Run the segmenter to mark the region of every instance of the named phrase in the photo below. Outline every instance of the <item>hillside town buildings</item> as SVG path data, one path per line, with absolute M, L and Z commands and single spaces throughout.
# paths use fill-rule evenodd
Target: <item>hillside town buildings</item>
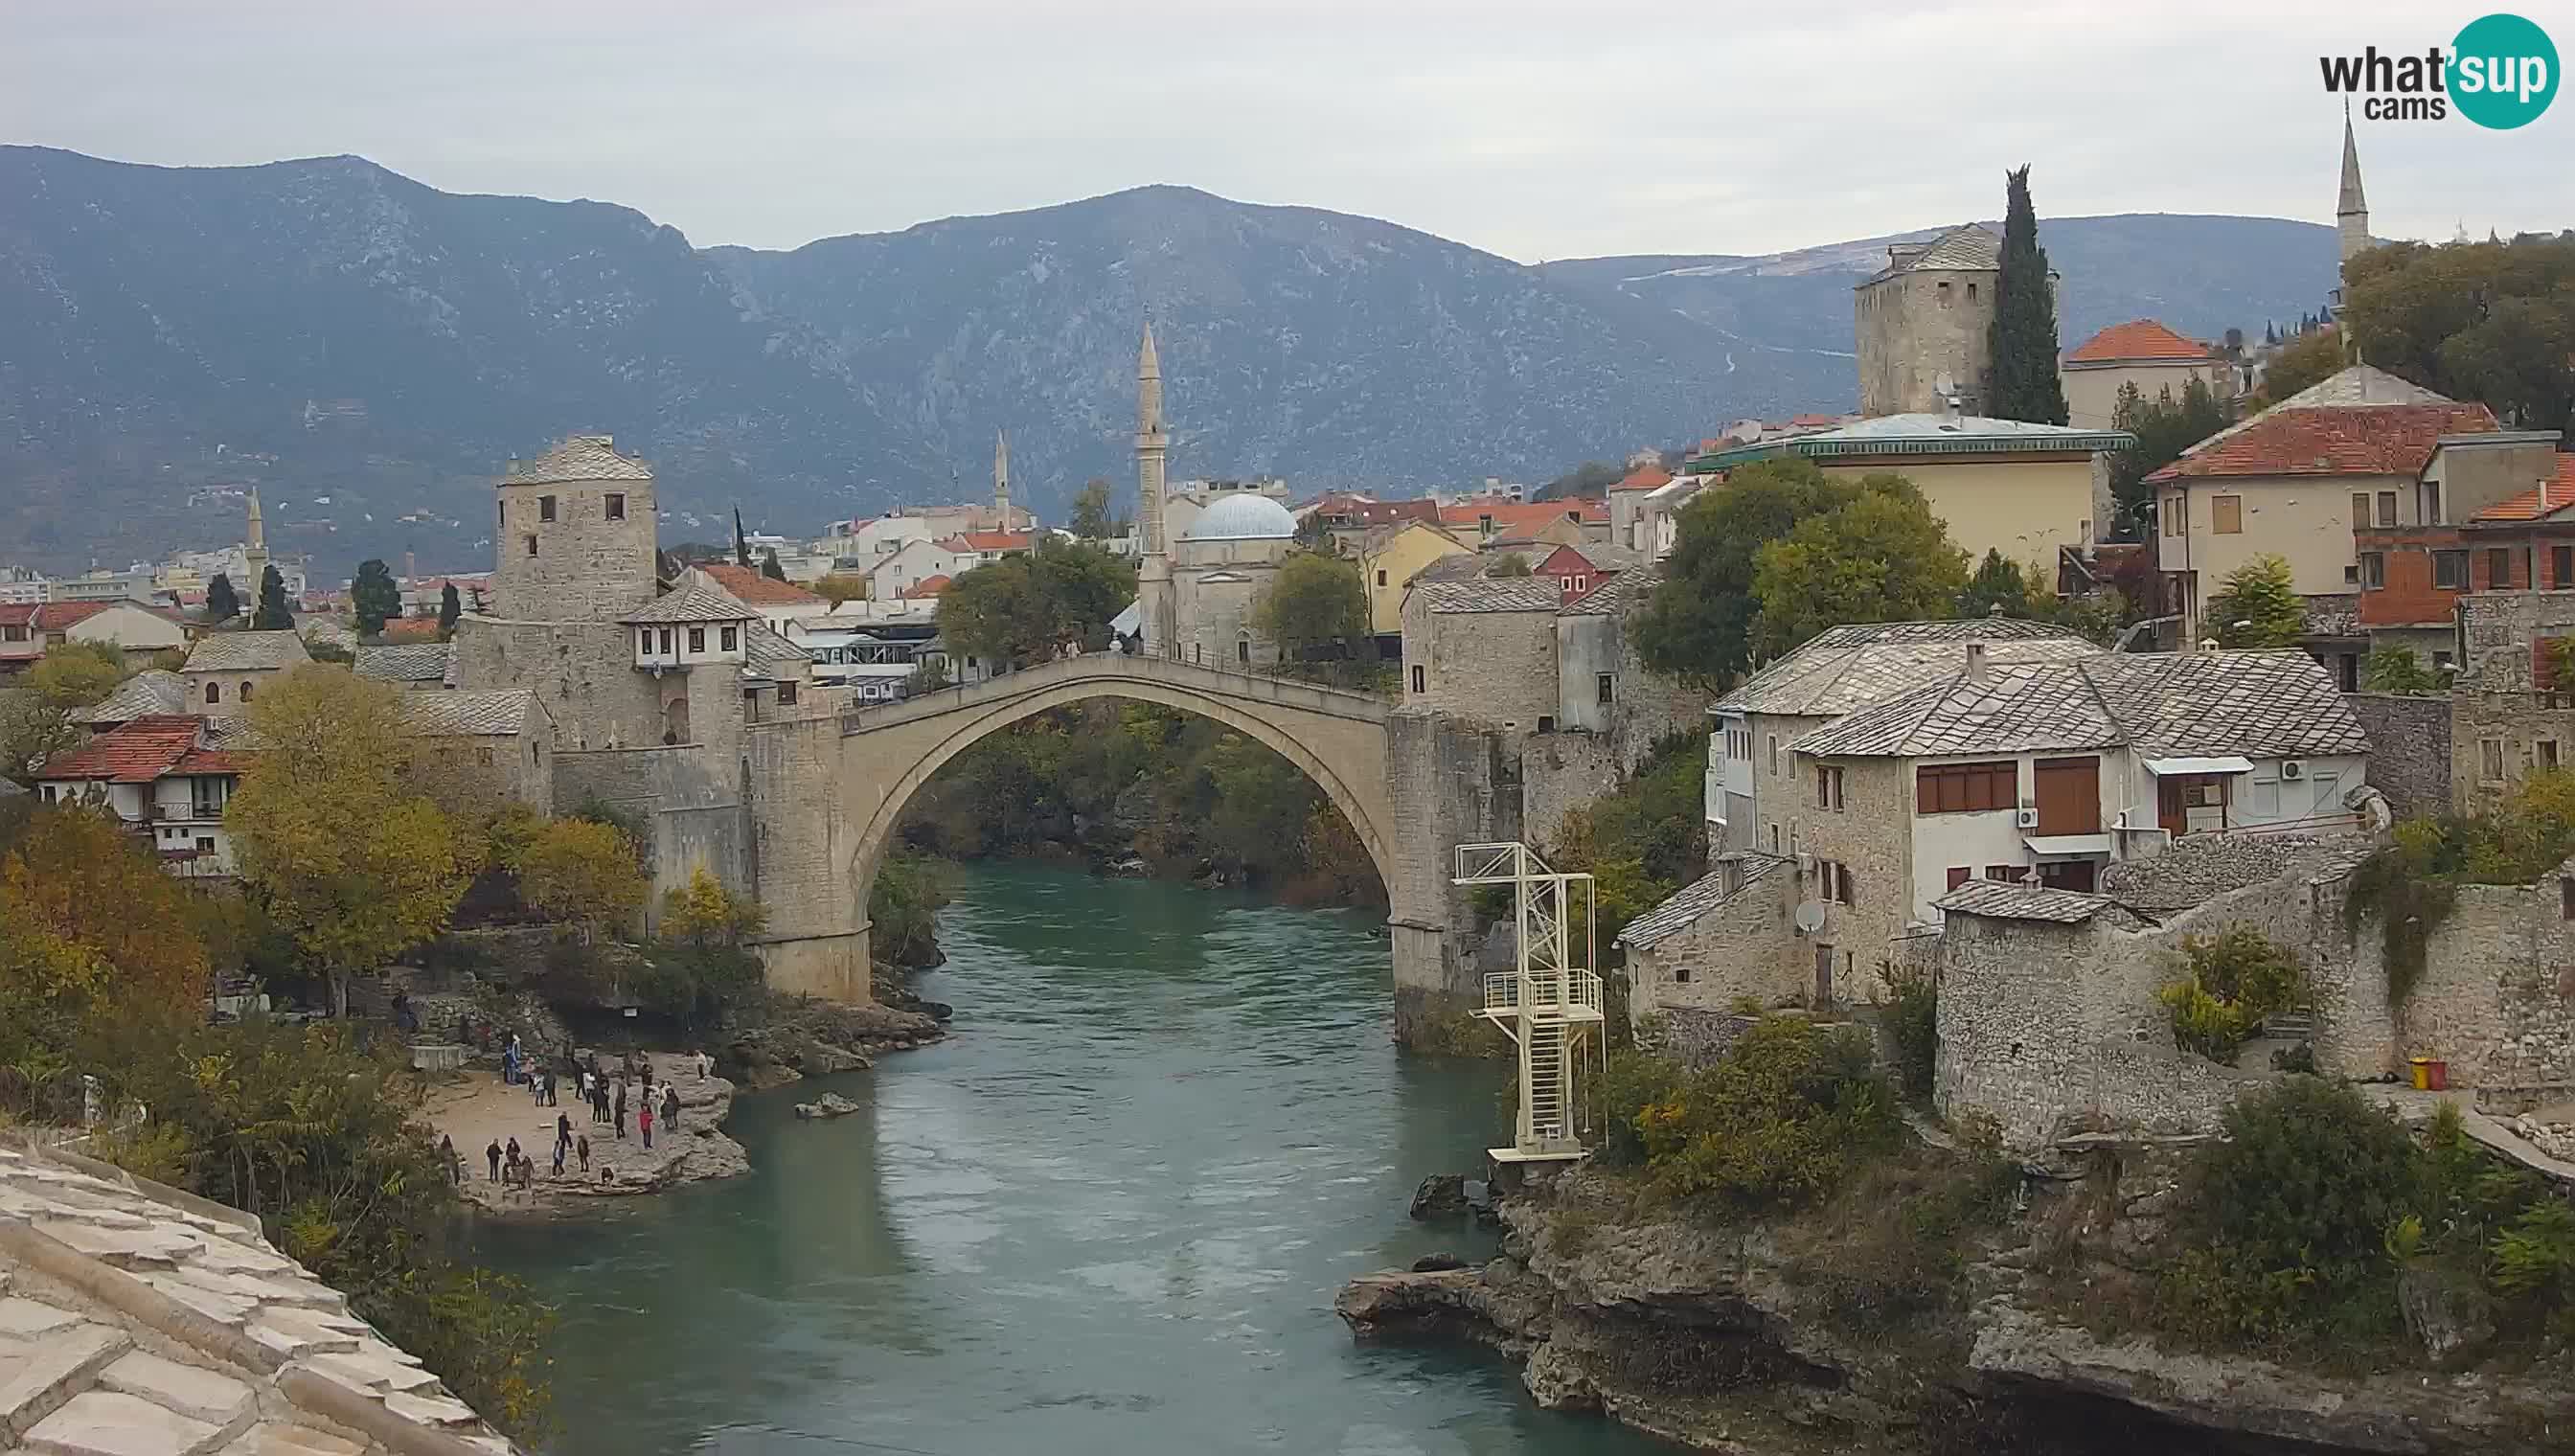
M 2223 351 L 2181 336 L 2153 319 L 2140 319 L 2102 329 L 2065 354 L 2060 372 L 2069 412 L 2068 424 L 2076 429 L 2109 430 L 2118 428 L 2117 411 L 2122 392 L 2133 388 L 2140 399 L 2150 404 L 2167 395 L 2177 402 L 2195 382 L 2220 401 L 2233 400 L 2242 393 L 2242 373 Z

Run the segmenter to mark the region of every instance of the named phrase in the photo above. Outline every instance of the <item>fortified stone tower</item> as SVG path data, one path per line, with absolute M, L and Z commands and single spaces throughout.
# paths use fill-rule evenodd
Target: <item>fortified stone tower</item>
M 614 622 L 651 598 L 656 590 L 656 505 L 652 472 L 641 462 L 618 454 L 608 435 L 574 435 L 533 461 L 515 462 L 497 481 L 496 562 L 492 616 L 505 620 L 564 622 Z
M 1144 652 L 1149 656 L 1178 656 L 1178 642 L 1174 627 L 1174 587 L 1164 523 L 1168 439 L 1163 420 L 1162 376 L 1150 320 L 1144 330 L 1139 369 L 1139 425 L 1136 440 L 1140 494 L 1138 518 L 1141 540 L 1138 605 Z
M 1995 288 L 1999 278 L 2000 239 L 1972 223 L 1950 230 L 1929 242 L 1890 245 L 1887 266 L 1855 288 L 1854 302 L 1861 413 L 1869 417 L 1908 413 L 1945 414 L 1953 397 L 1961 415 L 1981 414 L 1990 396 L 1990 330 L 1995 317 Z

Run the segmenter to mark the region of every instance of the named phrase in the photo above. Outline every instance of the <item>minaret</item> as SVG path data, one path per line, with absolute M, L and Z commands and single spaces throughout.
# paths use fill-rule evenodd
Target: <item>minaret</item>
M 257 487 L 253 486 L 249 492 L 247 533 L 244 555 L 247 581 L 240 590 L 241 600 L 254 605 L 258 602 L 270 556 L 265 544 L 263 516 Z
M 995 462 L 995 486 L 994 503 L 997 521 L 995 531 L 1009 532 L 1012 528 L 1009 476 L 1009 449 L 1006 431 L 998 432 Z
M 2346 263 L 2371 246 L 2368 212 L 2349 109 L 2347 103 L 2337 213 L 2340 261 Z
M 1139 364 L 1139 424 L 1136 439 L 1140 496 L 1138 516 L 1140 535 L 1139 605 L 1145 654 L 1153 656 L 1178 656 L 1174 627 L 1173 586 L 1164 525 L 1167 436 L 1164 426 L 1161 370 L 1150 319 L 1145 326 Z

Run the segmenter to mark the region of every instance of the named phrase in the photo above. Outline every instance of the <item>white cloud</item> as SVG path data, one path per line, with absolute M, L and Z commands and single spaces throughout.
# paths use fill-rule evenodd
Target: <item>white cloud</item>
M 625 202 L 706 242 L 780 246 L 951 215 L 1032 207 L 1155 181 L 1378 216 L 1525 259 L 1617 252 L 1760 252 L 1997 214 L 2003 168 L 2031 161 L 2042 212 L 2222 211 L 2331 220 L 2340 115 L 2317 83 L 2317 50 L 2422 49 L 2470 18 L 2387 1 L 2267 8 L 2200 0 L 2131 7 L 1821 0 L 1749 14 L 1711 3 L 1190 3 L 1067 4 L 1030 0 L 768 0 L 736 7 L 577 0 L 382 5 L 6 0 L 9 47 L 0 56 L 0 136 L 158 164 L 213 164 L 354 151 L 439 188 Z M 2575 223 L 2575 177 L 2563 165 L 2575 101 L 2519 133 L 2487 133 L 2467 123 L 2362 125 L 2376 230 L 2391 237 Z

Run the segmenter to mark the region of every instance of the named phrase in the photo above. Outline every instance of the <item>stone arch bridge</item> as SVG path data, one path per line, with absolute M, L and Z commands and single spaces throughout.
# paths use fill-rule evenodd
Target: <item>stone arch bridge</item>
M 1455 965 L 1447 926 L 1461 905 L 1446 881 L 1449 844 L 1485 831 L 1491 810 L 1492 748 L 1485 735 L 1365 695 L 1147 657 L 1092 653 L 889 706 L 752 733 L 745 756 L 746 799 L 753 825 L 752 876 L 771 917 L 762 949 L 773 986 L 840 999 L 865 999 L 873 983 L 866 914 L 870 887 L 910 799 L 946 762 L 987 735 L 1044 711 L 1100 698 L 1156 704 L 1212 719 L 1269 746 L 1304 772 L 1345 815 L 1371 857 L 1386 889 L 1398 1036 L 1466 1008 L 1474 988 L 1471 966 Z

